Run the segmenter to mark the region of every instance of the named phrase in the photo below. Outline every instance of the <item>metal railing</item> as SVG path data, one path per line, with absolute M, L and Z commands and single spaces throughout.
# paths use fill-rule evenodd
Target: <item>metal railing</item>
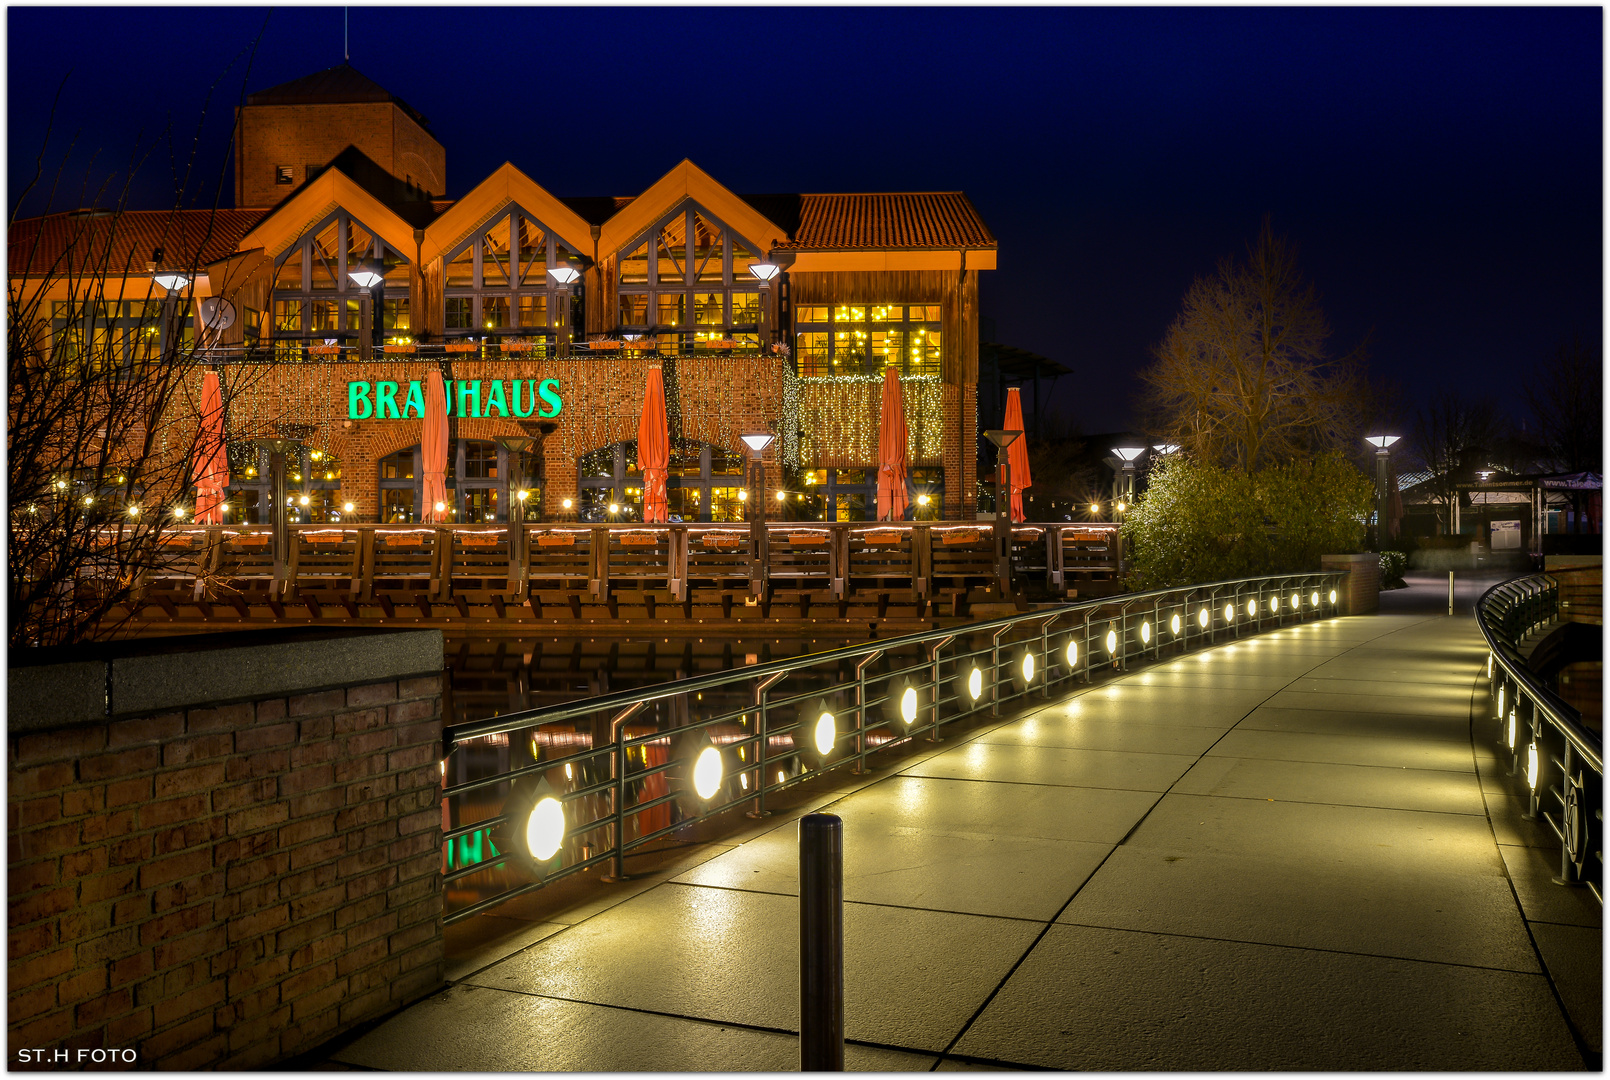
M 590 866 L 607 868 L 611 879 L 626 878 L 626 859 L 709 816 L 738 809 L 762 817 L 775 793 L 835 768 L 865 769 L 869 756 L 897 744 L 939 739 L 942 728 L 1033 694 L 1048 698 L 1054 685 L 1090 680 L 1102 670 L 1124 670 L 1134 661 L 1177 655 L 1241 636 L 1336 614 L 1342 570 L 1228 581 L 1111 597 L 878 641 L 450 726 L 444 731 L 444 874 L 452 923 Z M 540 828 L 563 820 L 563 835 Z
M 1602 903 L 1602 737 L 1584 728 L 1579 712 L 1552 692 L 1528 666 L 1518 648 L 1525 638 L 1560 619 L 1560 585 L 1551 575 L 1537 574 L 1496 585 L 1476 602 L 1477 623 L 1490 651 L 1487 672 L 1497 728 L 1497 746 L 1510 757 L 1510 775 L 1524 782 L 1528 820 L 1544 820 L 1561 842 L 1561 870 L 1555 882 L 1570 885 L 1585 884 Z M 1544 792 L 1558 808 L 1544 807 Z

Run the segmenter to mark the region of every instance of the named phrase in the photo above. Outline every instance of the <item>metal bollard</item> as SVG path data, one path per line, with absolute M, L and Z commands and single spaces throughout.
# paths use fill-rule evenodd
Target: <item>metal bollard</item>
M 1448 576 L 1448 613 L 1450 616 L 1455 614 L 1455 572 L 1450 570 Z
M 840 817 L 820 813 L 803 816 L 799 825 L 800 875 L 800 1067 L 803 1072 L 844 1071 L 843 911 L 843 829 Z

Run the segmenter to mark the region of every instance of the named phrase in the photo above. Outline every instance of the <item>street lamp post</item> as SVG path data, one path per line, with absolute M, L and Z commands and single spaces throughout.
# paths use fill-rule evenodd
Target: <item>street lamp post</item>
M 985 435 L 997 448 L 997 464 L 998 472 L 995 505 L 994 537 L 996 553 L 997 574 L 1004 596 L 1010 586 L 1010 534 L 1011 470 L 1008 449 L 1023 433 L 1019 430 L 997 430 L 986 430 Z
M 573 320 L 570 315 L 570 305 L 572 286 L 581 278 L 581 269 L 572 261 L 561 261 L 547 271 L 561 290 L 556 298 L 560 319 L 556 325 L 562 328 L 559 335 L 559 356 L 564 357 L 570 356 L 573 337 Z
M 349 278 L 362 292 L 360 299 L 359 356 L 361 361 L 368 362 L 372 357 L 374 347 L 383 342 L 383 305 L 384 271 L 383 264 L 375 258 L 360 263 L 348 273 Z
M 758 323 L 758 335 L 762 349 L 770 344 L 770 299 L 769 288 L 771 283 L 780 273 L 780 267 L 770 262 L 759 262 L 748 265 L 749 273 L 760 282 L 760 309 Z
M 525 525 L 525 506 L 528 496 L 524 471 L 524 457 L 537 442 L 534 437 L 497 437 L 495 443 L 504 450 L 507 461 L 505 500 L 505 517 L 508 527 L 510 562 L 510 578 L 517 586 L 525 580 L 527 536 Z
M 159 348 L 164 363 L 171 361 L 176 350 L 179 336 L 176 317 L 177 304 L 181 291 L 191 283 L 191 277 L 177 270 L 163 269 L 164 251 L 159 247 L 153 251 L 151 259 L 152 277 L 155 284 L 164 290 Z
M 269 522 L 272 527 L 273 578 L 272 594 L 277 594 L 285 588 L 289 560 L 289 535 L 288 531 L 289 505 L 286 478 L 286 460 L 288 455 L 299 455 L 302 443 L 298 440 L 287 438 L 272 439 L 260 438 L 252 441 L 258 448 L 267 452 L 269 456 L 270 484 L 270 515 Z
M 1115 516 L 1119 524 L 1123 523 L 1125 511 L 1132 504 L 1134 497 L 1136 471 L 1135 462 L 1147 449 L 1143 446 L 1139 447 L 1126 446 L 1111 449 L 1111 452 L 1123 461 L 1122 469 L 1117 478 L 1119 491 L 1115 494 Z M 1116 541 L 1118 573 L 1123 574 L 1125 567 L 1125 555 L 1121 528 Z
M 767 431 L 741 435 L 742 440 L 750 452 L 751 466 L 748 488 L 752 493 L 747 501 L 746 512 L 750 523 L 751 539 L 751 593 L 756 596 L 760 595 L 769 572 L 768 561 L 768 537 L 765 527 L 765 496 L 763 452 L 775 440 L 775 435 Z
M 1367 442 L 1376 447 L 1377 478 L 1376 483 L 1376 508 L 1374 538 L 1374 548 L 1378 552 L 1384 548 L 1384 537 L 1385 515 L 1387 508 L 1387 486 L 1389 447 L 1400 438 L 1392 435 L 1379 434 L 1365 437 Z

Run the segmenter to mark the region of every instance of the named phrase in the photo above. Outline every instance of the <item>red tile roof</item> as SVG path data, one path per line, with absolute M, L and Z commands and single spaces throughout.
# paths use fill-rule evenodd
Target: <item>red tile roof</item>
M 8 274 L 44 275 L 66 273 L 144 274 L 154 249 L 164 249 L 164 266 L 191 270 L 230 255 L 245 232 L 268 212 L 260 208 L 175 211 L 76 211 L 14 221 L 8 233 Z
M 844 194 L 802 194 L 799 226 L 791 241 L 780 248 L 836 250 L 850 249 L 971 248 L 995 248 L 996 240 L 962 192 L 934 192 L 928 193 Z

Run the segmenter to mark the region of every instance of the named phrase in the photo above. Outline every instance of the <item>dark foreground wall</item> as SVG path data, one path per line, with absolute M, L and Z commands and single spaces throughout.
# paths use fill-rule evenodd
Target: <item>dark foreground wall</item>
M 440 773 L 442 636 L 439 631 L 300 632 L 161 639 L 88 649 L 13 652 L 9 674 L 9 1060 L 12 1066 L 83 1067 L 99 1057 L 81 1050 L 116 1051 L 121 1068 L 262 1067 L 315 1046 L 342 1029 L 386 1012 L 436 987 L 442 980 Z

